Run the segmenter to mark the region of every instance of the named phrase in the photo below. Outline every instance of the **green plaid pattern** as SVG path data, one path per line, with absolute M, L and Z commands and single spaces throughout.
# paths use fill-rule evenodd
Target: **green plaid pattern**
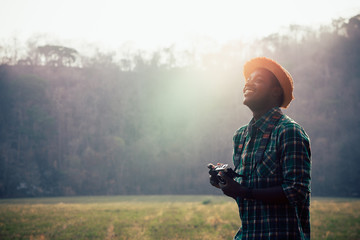
M 233 139 L 234 143 L 234 150 L 233 159 L 237 173 L 246 176 L 235 180 L 241 184 L 250 188 L 266 188 L 281 185 L 289 201 L 289 204 L 269 204 L 254 200 L 237 198 L 237 201 L 242 225 L 234 239 L 310 239 L 310 184 L 311 160 L 310 141 L 308 136 L 301 126 L 287 116 L 283 114 L 279 108 L 274 108 L 255 122 L 253 118 L 248 125 L 242 127 L 236 131 Z M 270 133 L 268 125 L 274 122 L 275 115 L 280 117 Z M 261 156 L 259 160 L 259 151 Z

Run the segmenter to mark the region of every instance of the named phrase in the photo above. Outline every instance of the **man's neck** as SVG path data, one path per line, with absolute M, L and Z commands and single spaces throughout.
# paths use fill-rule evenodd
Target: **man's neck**
M 260 109 L 251 109 L 251 110 L 253 113 L 253 117 L 256 122 L 259 119 L 265 114 L 273 108 L 276 106 L 271 106 L 271 107 Z

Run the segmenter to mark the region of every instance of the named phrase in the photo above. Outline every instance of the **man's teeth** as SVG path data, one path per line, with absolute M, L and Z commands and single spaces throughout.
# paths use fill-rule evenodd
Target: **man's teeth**
M 246 93 L 250 93 L 254 92 L 254 90 L 248 89 L 244 92 Z

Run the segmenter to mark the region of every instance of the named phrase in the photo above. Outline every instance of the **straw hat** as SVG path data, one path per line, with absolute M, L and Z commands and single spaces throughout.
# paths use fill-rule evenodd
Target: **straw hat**
M 284 99 L 282 104 L 281 107 L 283 108 L 287 108 L 291 101 L 294 99 L 293 94 L 293 80 L 289 72 L 279 64 L 273 60 L 265 57 L 258 57 L 252 59 L 245 63 L 243 73 L 245 77 L 245 81 L 248 81 L 250 74 L 254 71 L 259 68 L 264 68 L 270 71 L 275 75 L 279 82 L 283 90 L 284 95 Z

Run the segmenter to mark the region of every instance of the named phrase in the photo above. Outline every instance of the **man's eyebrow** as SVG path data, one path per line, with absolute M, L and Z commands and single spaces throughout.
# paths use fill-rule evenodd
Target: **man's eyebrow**
M 265 76 L 261 73 L 259 73 L 253 76 L 254 77 L 249 76 L 248 80 L 253 79 L 257 77 L 263 77 Z

